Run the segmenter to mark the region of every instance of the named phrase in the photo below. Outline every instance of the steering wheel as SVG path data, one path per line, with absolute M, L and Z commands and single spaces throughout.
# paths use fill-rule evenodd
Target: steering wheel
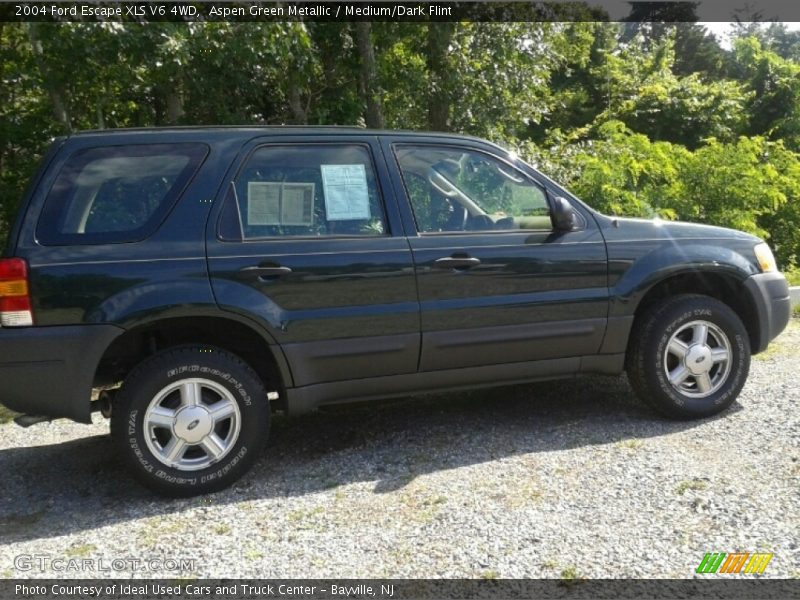
M 448 200 L 452 209 L 452 212 L 444 227 L 446 231 L 462 231 L 466 230 L 467 223 L 469 218 L 469 214 L 466 208 L 455 202 L 449 199 Z

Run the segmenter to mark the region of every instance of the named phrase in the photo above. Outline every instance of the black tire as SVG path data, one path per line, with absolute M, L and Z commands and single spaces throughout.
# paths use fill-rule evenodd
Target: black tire
M 182 346 L 165 350 L 143 361 L 128 375 L 114 402 L 111 418 L 111 432 L 114 443 L 136 477 L 147 487 L 159 494 L 174 497 L 186 497 L 217 491 L 230 485 L 244 474 L 260 456 L 266 443 L 270 421 L 270 408 L 263 382 L 250 367 L 233 354 L 211 347 Z M 174 406 L 174 426 L 155 429 L 145 425 L 145 416 L 153 424 L 153 410 L 168 410 L 169 402 Z M 168 458 L 163 451 L 160 459 L 155 452 L 159 450 L 166 451 L 174 437 L 175 445 L 182 444 L 184 449 L 180 459 L 171 463 L 196 461 L 194 465 L 179 464 L 177 468 L 165 462 Z M 190 390 L 185 394 L 194 398 L 195 414 L 204 415 L 201 422 L 185 412 L 178 431 L 180 411 L 185 409 L 184 390 Z M 216 402 L 231 414 L 217 419 L 209 409 Z M 200 435 L 199 430 L 208 431 L 201 443 L 188 443 L 182 436 Z M 204 448 L 209 436 L 215 436 L 216 445 L 210 444 L 220 458 Z
M 728 305 L 708 296 L 687 294 L 666 299 L 652 306 L 636 320 L 631 335 L 626 366 L 630 383 L 639 397 L 664 415 L 678 419 L 704 418 L 718 413 L 729 407 L 738 396 L 746 380 L 749 371 L 751 352 L 748 334 L 738 315 Z M 711 332 L 706 345 L 694 343 L 694 338 L 684 341 L 696 328 L 702 331 L 703 323 L 707 324 L 706 330 Z M 678 358 L 685 348 L 679 345 L 677 352 L 668 350 L 670 341 L 682 342 L 689 350 L 683 358 Z M 718 363 L 707 349 L 729 355 L 729 359 Z M 689 368 L 701 370 L 708 367 L 707 358 L 712 364 L 706 378 L 702 372 L 696 377 Z M 673 373 L 676 386 L 669 381 Z M 680 375 L 687 378 L 679 383 Z

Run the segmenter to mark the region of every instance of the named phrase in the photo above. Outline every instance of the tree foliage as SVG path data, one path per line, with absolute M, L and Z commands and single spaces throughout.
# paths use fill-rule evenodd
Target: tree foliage
M 739 26 L 729 50 L 695 21 L 691 8 L 634 3 L 634 11 L 679 10 L 685 13 L 649 16 L 667 22 L 393 23 L 294 22 L 290 23 L 0 23 L 0 238 L 7 232 L 24 187 L 52 137 L 83 129 L 179 124 L 342 124 L 457 131 L 486 137 L 517 149 L 596 208 L 610 213 L 686 219 L 745 229 L 771 240 L 784 267 L 800 262 L 800 35 L 780 24 Z

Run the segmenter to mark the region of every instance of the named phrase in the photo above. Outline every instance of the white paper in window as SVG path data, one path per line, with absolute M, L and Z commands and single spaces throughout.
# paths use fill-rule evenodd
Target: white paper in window
M 264 182 L 248 182 L 247 219 L 248 225 L 269 225 L 312 226 L 313 222 L 314 183 Z
M 281 183 L 269 182 L 248 182 L 247 195 L 247 219 L 248 225 L 280 225 L 281 212 L 280 211 L 280 199 Z
M 314 191 L 315 185 L 312 181 L 311 183 L 284 183 L 282 190 L 281 201 L 281 225 L 310 226 L 313 224 L 313 213 Z
M 347 220 L 361 220 L 370 218 L 370 211 L 365 164 L 351 164 L 349 165 L 321 165 L 321 170 L 327 217 L 328 221 Z

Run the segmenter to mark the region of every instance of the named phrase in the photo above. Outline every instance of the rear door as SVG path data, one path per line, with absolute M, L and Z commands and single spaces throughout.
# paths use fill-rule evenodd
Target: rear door
M 441 138 L 397 137 L 384 141 L 398 191 L 409 198 L 404 211 L 418 278 L 423 337 L 420 369 L 426 371 L 548 359 L 561 359 L 598 353 L 606 330 L 608 306 L 606 249 L 603 239 L 590 214 L 579 214 L 579 222 L 573 231 L 554 231 L 550 217 L 550 195 L 545 186 L 508 155 L 491 146 L 475 142 Z M 573 360 L 562 363 L 570 371 L 577 363 Z
M 377 139 L 369 136 L 346 136 L 330 137 L 284 136 L 258 139 L 247 146 L 227 181 L 218 227 L 208 236 L 208 259 L 213 290 L 220 307 L 258 320 L 282 347 L 290 365 L 295 386 L 415 372 L 418 365 L 420 342 L 419 307 L 411 253 L 403 233 L 399 213 Z

